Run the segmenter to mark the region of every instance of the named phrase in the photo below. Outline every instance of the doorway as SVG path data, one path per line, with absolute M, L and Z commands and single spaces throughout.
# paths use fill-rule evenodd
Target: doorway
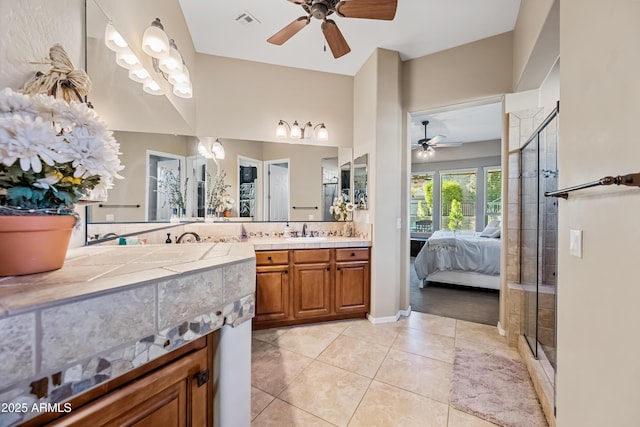
M 261 196 L 261 180 L 262 162 L 258 160 L 238 155 L 239 179 L 238 192 L 237 196 L 238 204 L 238 216 L 242 218 L 258 221 L 262 220 L 262 211 L 259 207 L 261 206 L 260 202 Z
M 264 161 L 265 171 L 265 221 L 289 221 L 289 215 L 290 186 L 289 175 L 289 159 L 281 159 L 277 160 Z
M 502 244 L 499 238 L 493 238 L 490 257 L 482 246 L 486 241 L 479 237 L 493 219 L 501 220 L 502 195 L 501 190 L 503 116 L 501 98 L 497 98 L 480 103 L 471 103 L 411 114 L 408 121 L 411 146 L 411 159 L 408 197 L 410 253 L 409 290 L 409 302 L 411 310 L 496 326 L 500 316 L 500 264 Z M 438 246 L 436 242 L 446 238 L 448 243 Z M 484 255 L 473 260 L 473 252 Z
M 180 192 L 182 187 L 181 184 L 184 180 L 184 167 L 185 157 L 173 154 L 147 150 L 147 177 L 146 190 L 147 209 L 145 215 L 145 221 L 153 221 L 168 222 L 173 214 L 173 209 L 170 201 L 172 197 L 171 190 Z M 162 183 L 171 183 L 171 189 L 163 187 Z

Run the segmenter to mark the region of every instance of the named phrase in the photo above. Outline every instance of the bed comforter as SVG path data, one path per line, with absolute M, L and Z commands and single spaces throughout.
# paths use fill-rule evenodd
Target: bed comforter
M 500 275 L 500 256 L 501 242 L 499 238 L 493 238 L 479 237 L 481 233 L 467 232 L 435 231 L 415 258 L 415 269 L 419 279 L 425 279 L 429 274 L 439 271 L 448 271 L 452 270 L 469 271 L 490 275 Z

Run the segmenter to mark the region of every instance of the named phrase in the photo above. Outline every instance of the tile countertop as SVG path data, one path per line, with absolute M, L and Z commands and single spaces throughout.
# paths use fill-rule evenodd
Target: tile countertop
M 22 276 L 0 277 L 0 318 L 33 309 L 45 307 L 62 302 L 68 302 L 112 291 L 117 288 L 139 285 L 160 279 L 170 279 L 184 274 L 256 258 L 253 246 L 247 243 L 201 243 L 199 244 L 112 246 L 87 246 L 69 250 L 64 265 L 61 269 L 43 273 Z
M 347 247 L 371 247 L 371 241 L 366 239 L 355 237 L 323 237 L 319 238 L 315 237 L 310 238 L 300 237 L 285 238 L 277 237 L 259 237 L 246 240 L 252 244 L 255 250 L 275 250 L 298 249 L 336 248 Z

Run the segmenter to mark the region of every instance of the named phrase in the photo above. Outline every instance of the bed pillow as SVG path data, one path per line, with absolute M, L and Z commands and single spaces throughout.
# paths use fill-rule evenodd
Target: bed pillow
M 480 237 L 491 237 L 495 238 L 500 237 L 500 221 L 498 220 L 493 220 L 486 226 L 482 232 L 481 231 Z

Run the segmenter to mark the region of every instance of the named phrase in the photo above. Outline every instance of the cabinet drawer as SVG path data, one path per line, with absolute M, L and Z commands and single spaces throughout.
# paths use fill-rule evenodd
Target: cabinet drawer
M 343 249 L 336 249 L 336 261 L 356 261 L 369 260 L 369 248 L 345 248 Z
M 275 265 L 288 264 L 289 261 L 288 256 L 288 250 L 283 250 L 279 251 L 256 251 L 256 266 L 265 265 Z
M 325 262 L 329 262 L 331 258 L 330 253 L 331 249 L 307 249 L 305 250 L 292 250 L 294 263 L 304 263 Z

